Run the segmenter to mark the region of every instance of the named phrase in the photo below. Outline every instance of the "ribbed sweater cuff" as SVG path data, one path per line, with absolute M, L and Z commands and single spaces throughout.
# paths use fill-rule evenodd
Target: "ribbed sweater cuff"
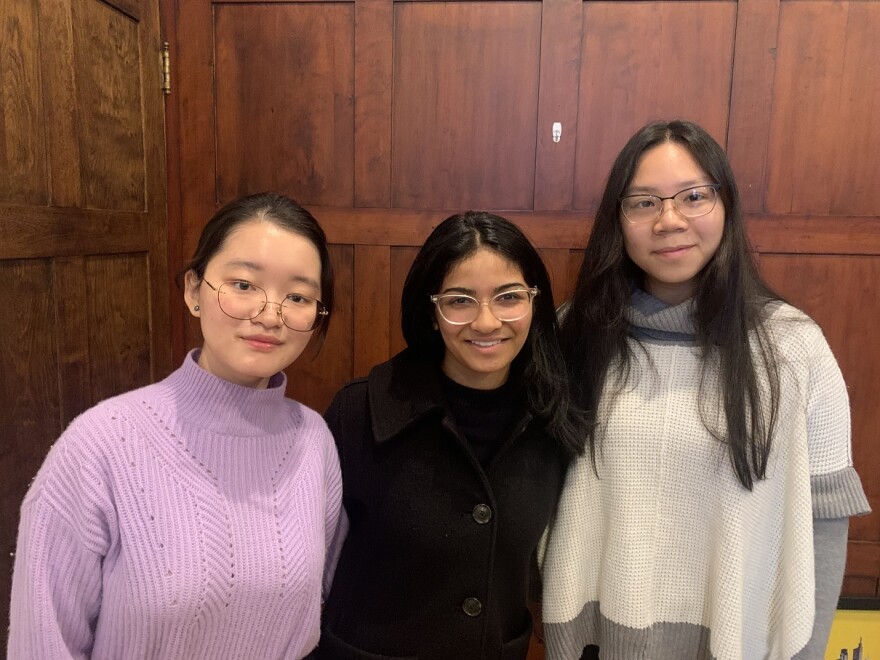
M 861 484 L 860 478 L 853 467 L 851 466 L 832 473 L 811 476 L 811 484 L 813 517 L 819 519 L 826 519 L 839 518 L 869 513 L 871 510 Z

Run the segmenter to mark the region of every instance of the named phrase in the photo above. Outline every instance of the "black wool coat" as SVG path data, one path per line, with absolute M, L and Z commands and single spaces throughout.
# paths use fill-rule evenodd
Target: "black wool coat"
M 437 367 L 416 361 L 406 351 L 373 369 L 368 378 L 353 381 L 337 394 L 325 417 L 337 442 L 343 474 L 344 505 L 351 523 L 323 614 L 323 633 L 315 657 L 333 659 L 418 658 L 422 660 L 523 660 L 527 654 L 532 622 L 526 606 L 533 553 L 557 503 L 567 465 L 564 453 L 525 409 L 484 471 L 445 407 Z

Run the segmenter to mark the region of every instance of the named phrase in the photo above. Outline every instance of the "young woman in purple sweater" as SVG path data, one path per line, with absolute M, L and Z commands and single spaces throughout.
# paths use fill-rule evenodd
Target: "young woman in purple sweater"
M 340 527 L 341 483 L 337 451 L 320 415 L 285 396 L 286 377 L 283 372 L 311 342 L 323 339 L 333 299 L 332 273 L 324 233 L 308 211 L 282 195 L 267 193 L 242 198 L 221 209 L 205 228 L 185 277 L 185 297 L 189 310 L 200 322 L 204 345 L 188 354 L 180 368 L 161 382 L 104 401 L 77 418 L 54 445 L 23 502 L 14 571 L 8 656 L 12 658 L 142 659 L 295 659 L 307 655 L 318 641 L 322 594 L 332 575 L 333 544 Z

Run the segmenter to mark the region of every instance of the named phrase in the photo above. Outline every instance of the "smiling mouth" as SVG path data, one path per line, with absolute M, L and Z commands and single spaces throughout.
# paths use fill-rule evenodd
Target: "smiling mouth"
M 502 339 L 496 339 L 498 340 L 484 341 L 472 340 L 468 340 L 468 342 L 476 346 L 483 348 L 489 348 L 500 344 L 506 340 Z

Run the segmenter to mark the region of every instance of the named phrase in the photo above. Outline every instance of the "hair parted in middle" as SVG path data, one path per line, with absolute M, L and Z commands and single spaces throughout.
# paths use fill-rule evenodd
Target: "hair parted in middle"
M 401 299 L 401 324 L 403 335 L 411 352 L 421 359 L 440 365 L 445 353 L 445 345 L 435 323 L 435 308 L 429 297 L 438 293 L 445 277 L 454 266 L 481 249 L 492 250 L 518 267 L 522 272 L 526 285 L 538 287 L 539 293 L 533 300 L 533 317 L 525 344 L 511 365 L 510 378 L 520 378 L 526 392 L 531 412 L 545 422 L 549 433 L 570 455 L 582 450 L 583 442 L 578 440 L 583 431 L 578 411 L 571 403 L 565 368 L 558 342 L 558 329 L 549 275 L 539 254 L 521 230 L 505 218 L 486 212 L 469 211 L 449 217 L 434 229 L 419 251 L 406 278 Z
M 622 149 L 611 168 L 577 278 L 574 293 L 566 305 L 561 327 L 561 339 L 576 400 L 590 420 L 587 441 L 594 463 L 597 438 L 597 410 L 612 363 L 615 367 L 618 386 L 629 377 L 632 350 L 628 341 L 629 325 L 627 314 L 633 286 L 643 287 L 644 274 L 627 254 L 621 225 L 620 198 L 625 195 L 644 153 L 664 143 L 673 143 L 687 150 L 712 182 L 720 185 L 719 195 L 724 208 L 724 229 L 718 249 L 698 276 L 694 296 L 696 340 L 703 353 L 703 382 L 709 369 L 718 368 L 727 429 L 716 429 L 706 422 L 716 411 L 700 410 L 708 431 L 728 446 L 733 470 L 744 487 L 751 490 L 754 480 L 765 477 L 778 408 L 779 390 L 778 364 L 773 344 L 763 323 L 768 303 L 783 300 L 762 279 L 755 265 L 745 230 L 737 185 L 729 162 L 721 146 L 700 125 L 682 120 L 652 122 L 636 132 Z M 768 379 L 767 387 L 759 386 L 759 371 Z M 749 338 L 757 342 L 754 351 Z

